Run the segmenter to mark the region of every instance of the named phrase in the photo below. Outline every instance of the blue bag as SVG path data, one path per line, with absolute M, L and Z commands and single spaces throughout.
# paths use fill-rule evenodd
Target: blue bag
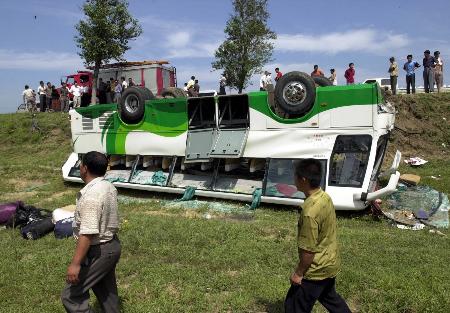
M 56 222 L 54 230 L 55 237 L 58 239 L 62 239 L 73 236 L 73 231 L 72 226 L 74 219 L 75 218 L 71 217 Z

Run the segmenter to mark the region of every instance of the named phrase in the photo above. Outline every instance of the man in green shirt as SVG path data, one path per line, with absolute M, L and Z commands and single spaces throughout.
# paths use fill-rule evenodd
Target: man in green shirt
M 335 278 L 340 268 L 340 262 L 336 232 L 336 218 L 334 206 L 330 197 L 320 187 L 322 175 L 321 163 L 314 159 L 305 159 L 298 162 L 295 167 L 295 182 L 298 190 L 304 193 L 306 198 L 301 208 L 298 224 L 298 237 L 299 263 L 290 278 L 291 286 L 287 294 L 285 302 L 285 313 L 310 312 L 317 300 L 330 312 L 351 312 L 343 298 L 335 291 Z

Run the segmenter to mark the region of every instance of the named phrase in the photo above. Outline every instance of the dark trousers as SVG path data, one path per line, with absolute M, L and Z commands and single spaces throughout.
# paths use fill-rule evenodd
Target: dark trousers
M 106 100 L 106 92 L 104 91 L 100 91 L 99 94 L 99 104 L 104 104 L 109 103 Z
M 40 112 L 44 112 L 46 110 L 47 106 L 47 104 L 46 95 L 40 94 L 39 96 L 40 102 L 39 104 Z
M 285 313 L 296 313 L 311 312 L 315 303 L 318 300 L 330 313 L 352 313 L 343 298 L 335 291 L 335 278 L 328 278 L 323 280 L 317 281 L 307 280 L 303 279 L 301 285 L 292 285 L 288 291 L 285 301 Z
M 397 76 L 390 76 L 390 81 L 392 94 L 395 95 L 396 95 L 397 91 L 396 89 L 397 87 Z
M 219 95 L 226 95 L 225 86 L 220 86 L 220 90 L 219 88 L 220 92 L 219 90 Z
M 81 97 L 81 107 L 85 107 L 89 106 L 91 98 L 91 96 L 89 94 L 85 93 L 83 93 Z
M 67 284 L 62 292 L 61 297 L 62 302 L 67 312 L 75 312 L 79 313 L 86 312 L 92 312 L 89 307 L 89 290 L 92 289 L 102 307 L 103 312 L 114 313 L 119 311 L 119 301 L 115 273 L 115 267 L 119 260 L 121 252 L 121 247 L 118 239 L 114 239 L 106 243 L 89 247 L 89 249 L 84 264 L 82 264 L 79 276 L 80 282 L 76 285 Z
M 406 75 L 407 95 L 408 94 L 410 94 L 410 89 L 412 86 L 412 93 L 415 94 L 415 74 L 411 74 L 413 75 Z
M 426 93 L 433 92 L 434 92 L 434 69 L 433 69 L 429 67 L 425 67 L 423 72 L 424 88 Z
M 46 104 L 47 110 L 48 112 L 51 108 L 52 110 L 52 99 L 51 97 L 47 95 L 46 98 Z

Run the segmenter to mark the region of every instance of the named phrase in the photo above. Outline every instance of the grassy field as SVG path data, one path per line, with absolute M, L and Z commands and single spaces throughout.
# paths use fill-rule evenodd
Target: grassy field
M 120 190 L 121 197 L 120 208 L 123 223 L 120 234 L 123 252 L 117 271 L 122 308 L 124 312 L 283 312 L 283 300 L 289 286 L 288 278 L 297 260 L 296 243 L 297 212 L 293 207 L 262 207 L 250 212 L 243 209 L 245 204 L 222 202 L 218 205 L 237 207 L 233 212 L 224 213 L 208 208 L 207 202 L 189 207 L 176 206 L 171 196 L 148 193 L 146 198 L 135 198 L 136 194 Z M 432 234 L 427 231 L 408 231 L 396 229 L 384 220 L 377 220 L 364 213 L 354 214 L 338 213 L 338 229 L 343 264 L 337 287 L 354 312 L 450 312 L 450 272 L 447 267 L 450 256 L 450 231 L 444 231 L 447 237 Z M 39 115 L 39 122 L 42 132 L 30 134 L 31 119 L 27 114 L 0 116 L 0 202 L 20 200 L 49 209 L 74 203 L 75 195 L 81 185 L 63 183 L 60 168 L 70 152 L 70 131 L 67 116 L 57 113 Z M 22 240 L 17 230 L 1 229 L 0 234 L 0 312 L 64 312 L 58 297 L 63 287 L 66 267 L 70 261 L 75 242 L 71 239 L 57 240 L 51 234 L 37 241 Z M 424 167 L 412 170 L 403 166 L 402 171 L 415 172 L 423 176 L 423 182 L 450 194 L 450 161 L 448 157 L 438 157 Z M 318 303 L 313 311 L 325 312 Z M 441 175 L 439 181 L 430 177 Z M 93 296 L 93 304 L 98 307 Z

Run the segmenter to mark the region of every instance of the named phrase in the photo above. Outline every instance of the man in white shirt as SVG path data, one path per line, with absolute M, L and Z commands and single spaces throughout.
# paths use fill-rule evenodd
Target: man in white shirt
M 81 106 L 82 87 L 79 86 L 77 82 L 75 82 L 71 87 L 69 91 L 69 92 L 73 94 L 73 104 L 74 108 L 77 108 Z
M 92 290 L 101 306 L 103 312 L 113 313 L 120 312 L 119 300 L 115 270 L 121 254 L 121 246 L 117 235 L 119 228 L 119 218 L 117 196 L 117 190 L 112 184 L 104 179 L 108 164 L 106 156 L 98 152 L 92 151 L 84 155 L 80 167 L 80 175 L 86 186 L 77 194 L 76 207 L 74 214 L 73 233 L 77 243 L 71 262 L 67 269 L 66 279 L 67 283 L 61 295 L 61 300 L 67 312 L 92 312 L 89 306 L 89 290 Z
M 124 90 L 129 86 L 125 78 L 126 77 L 121 77 L 122 83 L 121 81 L 122 87 L 122 94 Z
M 260 91 L 266 91 L 267 78 L 268 77 L 266 76 L 270 74 L 268 71 L 265 71 L 263 75 L 261 76 L 260 81 Z
M 25 85 L 25 90 L 22 92 L 23 100 L 27 110 L 31 111 L 35 111 L 36 107 L 35 96 L 35 92 L 27 85 Z
M 225 95 L 226 93 L 225 89 L 226 85 L 226 78 L 224 74 L 222 74 L 219 81 L 219 86 L 220 88 L 219 95 Z
M 38 88 L 37 89 L 39 97 L 39 108 L 40 112 L 44 112 L 46 108 L 46 97 L 47 87 L 42 80 L 41 82 L 40 80 L 40 84 Z
M 438 93 L 442 91 L 441 90 L 443 86 L 443 62 L 441 56 L 440 58 L 440 53 L 439 51 L 435 51 L 434 53 L 435 65 L 434 69 L 435 73 L 435 81 L 438 92 Z
M 191 76 L 191 78 L 188 82 L 187 85 L 187 89 L 188 95 L 192 97 L 193 95 L 194 97 L 194 94 L 195 76 Z

